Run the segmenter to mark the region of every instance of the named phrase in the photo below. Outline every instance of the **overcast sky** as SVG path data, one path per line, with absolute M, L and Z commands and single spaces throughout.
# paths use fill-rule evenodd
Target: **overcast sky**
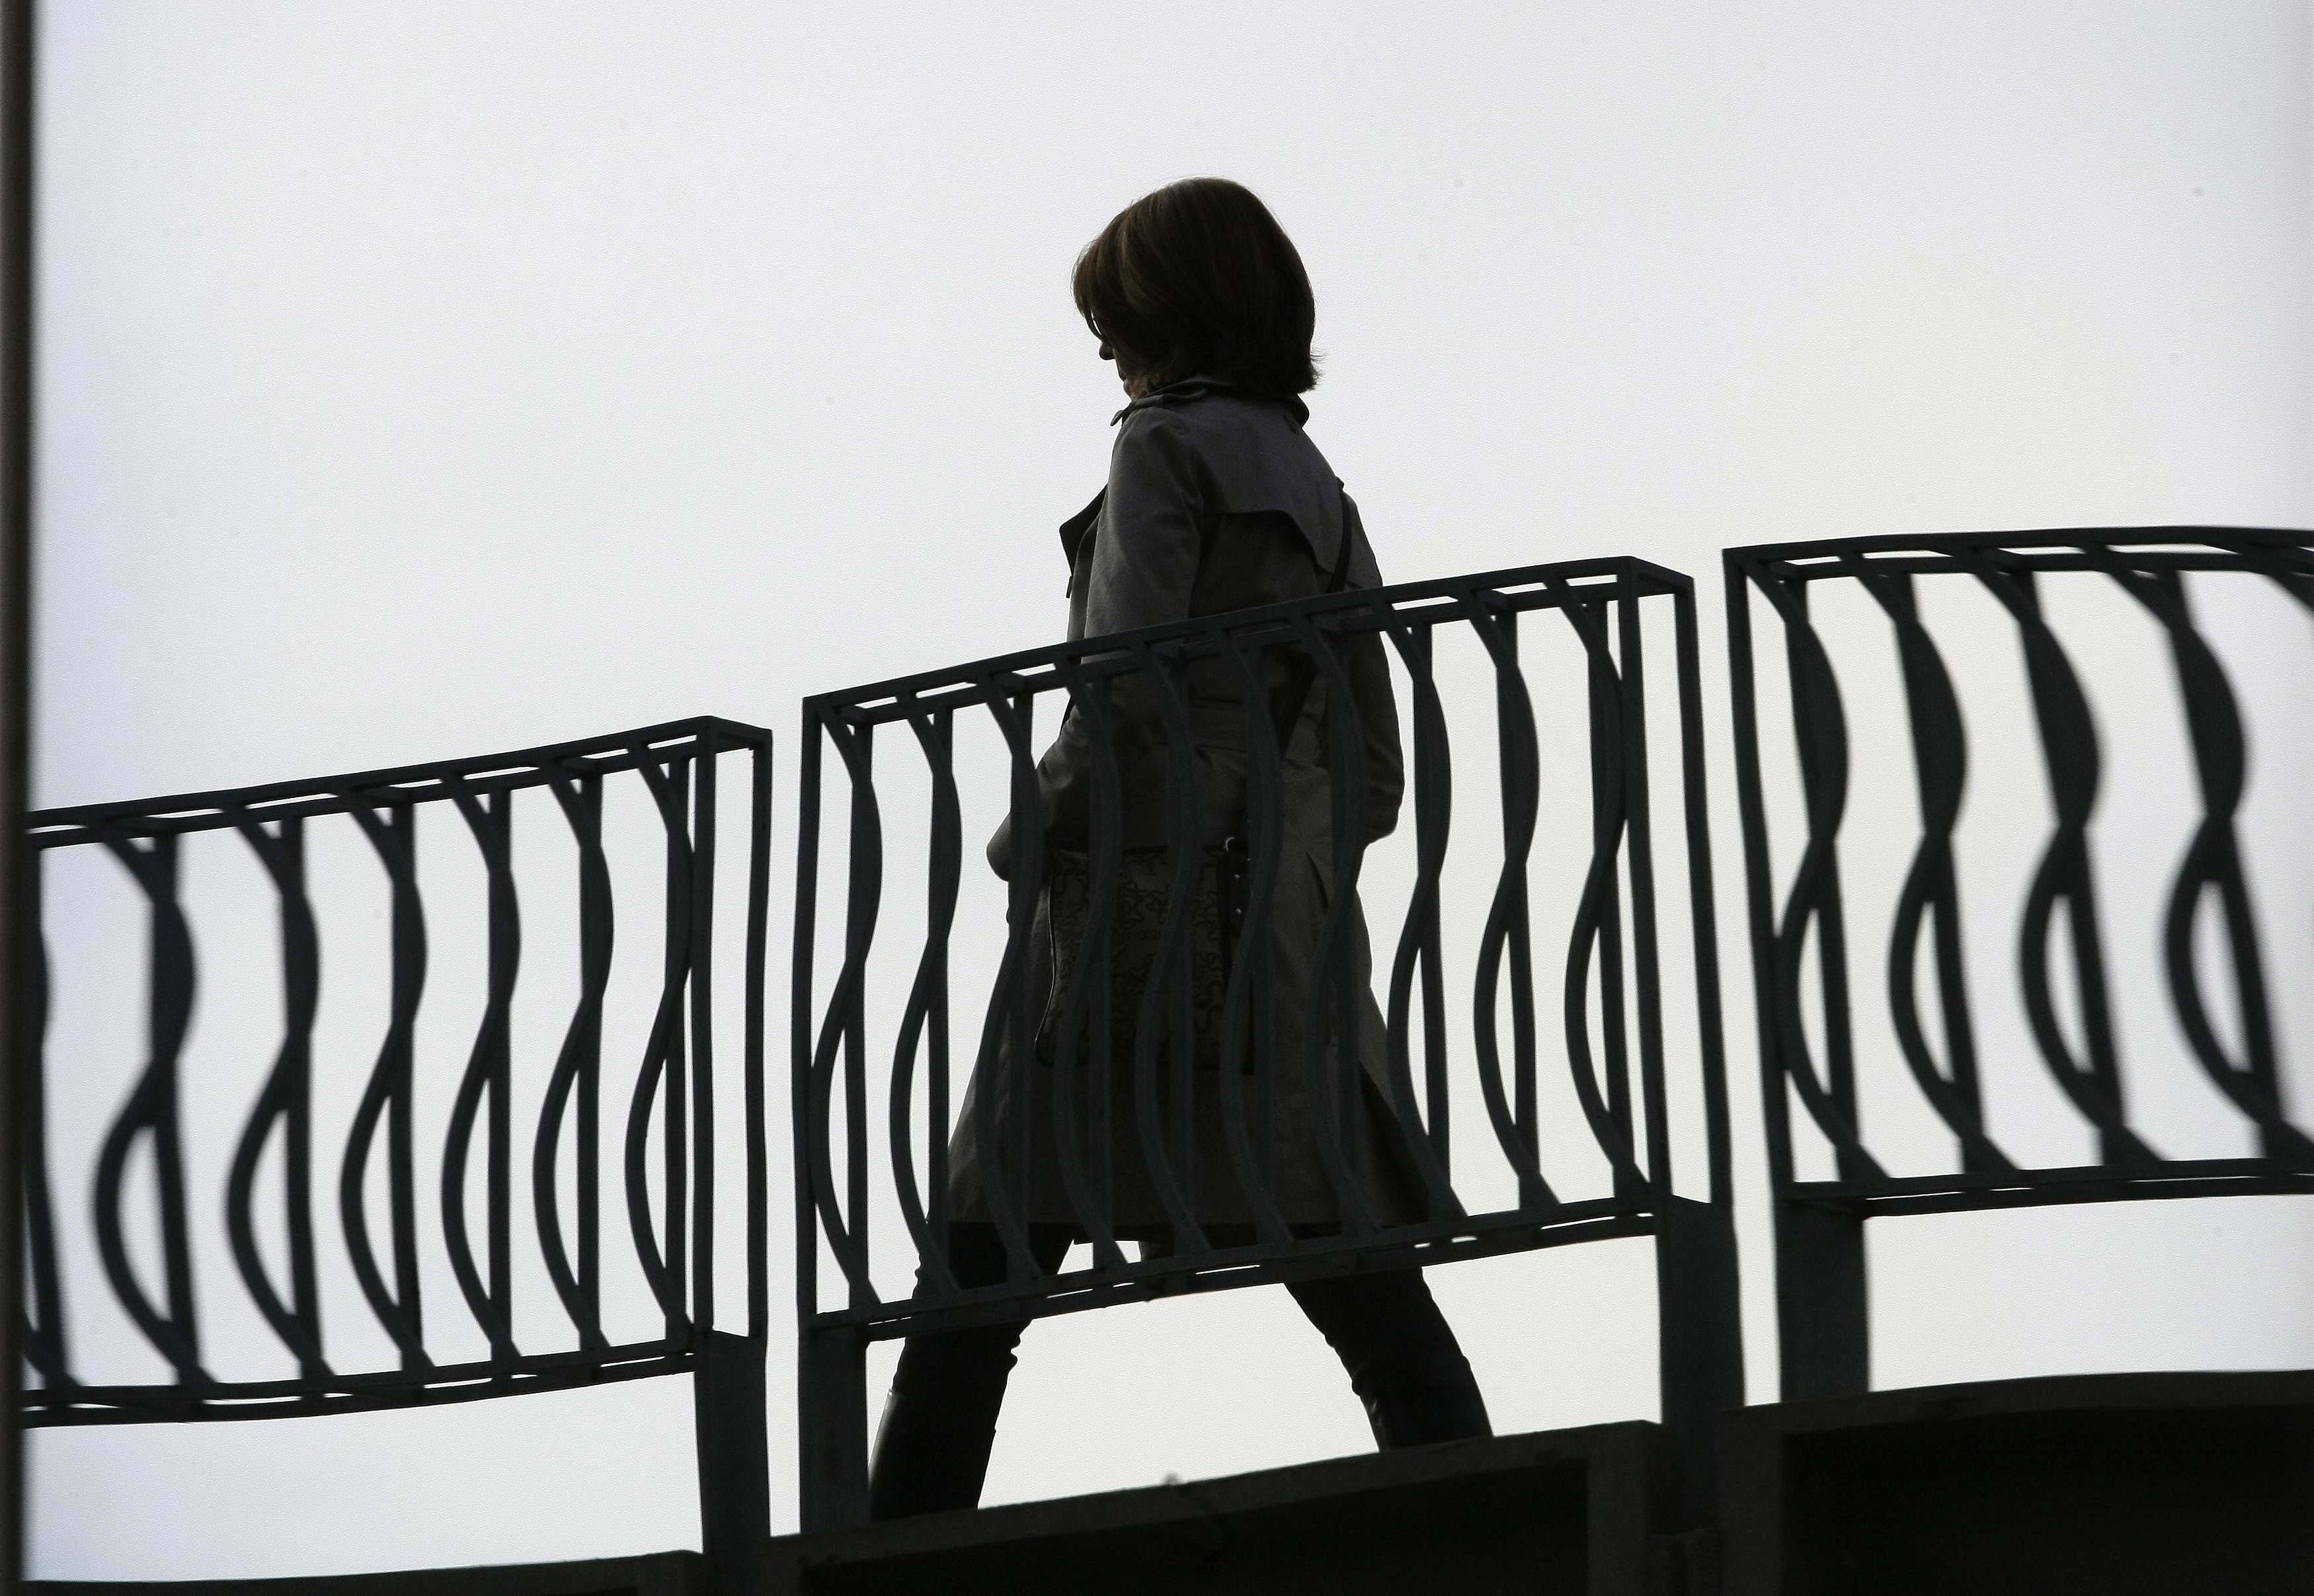
M 1718 618 L 1718 550 L 1773 537 L 2106 524 L 2314 524 L 2314 14 L 2305 4 L 1663 6 L 1179 4 L 1145 7 L 72 3 L 41 11 L 38 801 L 51 806 L 479 754 L 712 711 L 781 734 L 777 904 L 786 906 L 799 695 L 1057 639 L 1064 621 L 1055 526 L 1102 481 L 1117 392 L 1066 293 L 1073 254 L 1122 204 L 1176 176 L 1223 173 L 1265 196 L 1315 281 L 1324 372 L 1309 428 L 1354 495 L 1393 580 L 1627 551 L 1693 572 L 1701 585 L 1753 1398 L 1774 1397 L 1772 1299 Z M 325 1421 L 37 1432 L 30 1446 L 35 1577 L 258 1575 L 615 1554 L 696 1544 L 687 1390 L 664 1380 L 585 1393 Z M 1890 1221 L 1874 1231 L 1876 1380 L 1886 1386 L 2081 1370 L 2314 1364 L 2314 1211 L 2267 1198 Z M 1067 1317 L 1030 1333 L 990 1476 L 992 1502 L 1360 1451 L 1366 1428 L 1337 1365 L 1279 1292 Z M 2192 817 L 2166 664 L 2124 603 L 2081 600 L 2075 638 L 2106 667 L 2115 934 L 2148 1135 L 2182 1151 L 2243 1142 L 2184 1057 L 2154 983 L 2151 918 Z M 1504 1431 L 1654 1415 L 1652 1266 L 1643 1244 L 1618 1242 L 1434 1273 Z M 2301 736 L 2257 742 L 2246 823 L 2295 1101 L 2314 1095 L 2307 904 L 2314 900 L 2314 756 Z M 1986 881 L 1972 967 L 2007 981 L 2022 877 L 2046 817 L 2013 709 L 1982 729 L 1964 856 Z M 2314 628 L 2278 600 L 2199 592 L 2257 725 L 2302 727 L 2314 707 Z M 269 935 L 256 898 L 243 939 L 205 934 L 205 1059 L 269 1050 Z M 2056 1160 L 2079 1137 L 2024 1047 L 2012 998 L 1986 1000 L 1988 1091 L 2020 1142 Z M 98 1134 L 136 1058 L 102 1049 L 103 990 L 50 1036 L 57 1115 Z M 55 951 L 97 957 L 133 905 L 51 886 Z M 247 1099 L 188 1069 L 196 1172 L 220 1168 Z M 773 1521 L 794 1515 L 789 1330 L 774 1322 Z M 1853 706 L 1862 760 L 1880 750 L 1892 845 L 1913 824 L 1893 723 Z M 1953 611 L 1989 643 L 1955 664 L 1967 692 L 2014 689 L 2013 634 Z M 263 1358 L 217 1244 L 202 1296 Z M 1868 921 L 1905 862 L 1893 845 L 1858 880 Z M 375 1045 L 346 1039 L 318 1068 L 342 1085 Z M 58 1201 L 84 1244 L 80 1176 Z M 75 1311 L 109 1311 L 84 1269 Z M 231 949 L 259 973 L 233 998 Z

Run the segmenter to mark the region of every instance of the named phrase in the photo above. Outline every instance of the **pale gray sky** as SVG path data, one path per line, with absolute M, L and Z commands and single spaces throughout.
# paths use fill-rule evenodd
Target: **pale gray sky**
M 1188 4 L 1146 8 L 74 3 L 42 11 L 39 802 L 118 798 L 486 752 L 707 711 L 773 726 L 782 737 L 776 886 L 785 906 L 799 694 L 1055 639 L 1064 621 L 1053 526 L 1102 480 L 1117 389 L 1067 299 L 1073 254 L 1127 199 L 1179 175 L 1232 175 L 1268 199 L 1311 268 L 1326 366 L 1311 422 L 1396 579 L 1630 551 L 1696 574 L 1703 609 L 1753 1398 L 1774 1396 L 1773 1319 L 1715 560 L 1725 544 L 1833 533 L 2174 521 L 2314 525 L 2314 13 L 2304 4 L 1704 7 Z M 30 1446 L 36 1577 L 254 1575 L 611 1554 L 695 1543 L 687 1391 L 660 1380 L 586 1393 L 326 1421 L 37 1433 Z M 1909 1221 L 1875 1229 L 1876 1378 L 1884 1385 L 2084 1370 L 2314 1363 L 2314 1211 L 2276 1198 Z M 1336 1364 L 1274 1291 L 1051 1321 L 1028 1338 L 989 1484 L 993 1501 L 1221 1472 L 1361 1449 L 1365 1427 Z M 1435 1273 L 1503 1430 L 1653 1415 L 1651 1262 L 1623 1242 Z M 2185 1061 L 2152 982 L 2151 914 L 2190 815 L 2161 659 L 2122 606 L 2071 613 L 2117 690 L 2099 701 L 2112 747 L 2114 915 L 2147 1132 L 2186 1151 L 2241 1140 Z M 2314 753 L 2289 736 L 2260 742 L 2246 816 L 2297 1102 L 2314 1095 L 2314 999 L 2305 955 Z M 2000 986 L 2040 801 L 2017 724 L 1980 725 L 1966 858 L 1983 988 Z M 2209 599 L 2257 723 L 2303 727 L 2314 633 L 2279 604 Z M 2021 1049 L 2012 998 L 1986 997 L 1992 1100 L 2022 1145 L 2057 1158 L 2079 1138 Z M 262 974 L 213 974 L 190 1061 L 246 1080 L 275 1024 Z M 1912 824 L 1894 727 L 1859 712 L 1859 799 Z M 774 1259 L 773 1514 L 793 1520 L 785 1256 Z M 55 1088 L 60 1117 L 93 1132 L 135 1059 L 91 1050 Z M 110 884 L 50 913 L 60 961 L 133 921 Z M 217 1250 L 204 1259 L 204 1312 L 269 1356 Z M 244 1098 L 193 1112 L 196 1172 L 220 1165 Z M 324 1011 L 323 1072 L 367 1069 L 361 1019 Z M 2013 642 L 1954 662 L 1971 693 L 2014 692 Z M 1924 1161 L 1941 1145 L 1890 1087 L 1883 1120 Z M 1894 847 L 1854 879 L 1858 903 L 1886 902 L 1904 857 Z M 204 942 L 270 958 L 261 901 L 243 894 L 246 939 Z M 60 1010 L 51 1063 L 104 1026 Z M 102 1318 L 102 1284 L 81 1274 L 75 1310 Z M 2000 797 L 2034 819 L 2004 842 Z

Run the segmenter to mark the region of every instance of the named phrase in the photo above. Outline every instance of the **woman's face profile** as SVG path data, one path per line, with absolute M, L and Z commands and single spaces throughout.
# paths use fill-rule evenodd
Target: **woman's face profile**
M 1144 373 L 1131 355 L 1104 338 L 1100 346 L 1100 357 L 1115 363 L 1117 374 L 1128 398 L 1140 398 L 1145 390 Z

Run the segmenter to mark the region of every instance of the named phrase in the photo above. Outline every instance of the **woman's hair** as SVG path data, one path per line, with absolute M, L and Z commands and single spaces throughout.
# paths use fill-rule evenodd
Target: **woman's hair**
M 1222 178 L 1191 178 L 1173 182 L 1133 202 L 1111 220 L 1075 262 L 1073 283 L 1075 305 L 1097 337 L 1128 354 L 1154 389 L 1198 373 L 1262 393 L 1284 396 L 1309 392 L 1319 381 L 1311 346 L 1314 325 L 1314 297 L 1299 253 L 1263 202 L 1245 187 Z

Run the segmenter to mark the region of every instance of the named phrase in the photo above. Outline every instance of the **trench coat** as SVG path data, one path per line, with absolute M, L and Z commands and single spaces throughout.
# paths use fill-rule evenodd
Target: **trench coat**
M 1382 580 L 1354 504 L 1304 429 L 1305 406 L 1196 377 L 1137 400 L 1118 412 L 1107 486 L 1059 531 L 1070 569 L 1068 638 L 1072 640 L 1320 594 L 1341 559 L 1345 587 L 1378 587 Z M 1338 1012 L 1338 993 L 1320 993 L 1318 958 L 1333 890 L 1334 849 L 1327 672 L 1317 672 L 1284 750 L 1284 845 L 1267 935 L 1274 1029 L 1276 1202 L 1284 1221 L 1306 1234 L 1339 1229 L 1342 1210 L 1321 1151 L 1313 1085 L 1339 1113 L 1338 1027 L 1314 1011 Z M 1354 1163 L 1371 1214 L 1385 1225 L 1423 1218 L 1422 1198 L 1390 1098 L 1385 1024 L 1372 992 L 1372 954 L 1363 914 L 1350 913 L 1363 1093 Z M 1225 659 L 1202 659 L 1185 672 L 1206 844 L 1217 844 L 1241 824 L 1248 780 L 1243 683 Z M 1044 1062 L 1031 1071 L 1029 1222 L 1077 1225 L 1059 1170 L 1053 1124 L 1053 1036 L 1064 1005 L 1055 979 L 1054 886 L 1049 879 L 1037 904 L 1026 971 Z M 1381 638 L 1366 633 L 1341 650 L 1363 736 L 1365 843 L 1394 829 L 1405 783 L 1396 706 Z M 1131 674 L 1111 693 L 1126 851 L 1160 849 L 1166 839 L 1167 741 L 1153 691 Z M 1117 1234 L 1161 1246 L 1170 1227 L 1142 1152 L 1131 1048 L 1111 1049 L 1112 1217 Z M 970 1085 L 949 1149 L 950 1215 L 967 1222 L 991 1218 L 976 1124 L 977 1098 L 991 1096 L 998 1173 L 1013 1148 L 1010 1035 Z M 1255 1214 L 1226 1142 L 1218 1072 L 1209 1066 L 1196 1074 L 1194 1213 L 1201 1225 L 1240 1232 Z M 1038 765 L 1048 852 L 1086 846 L 1092 756 L 1087 728 L 1073 706 Z M 1193 957 L 1217 959 L 1209 886 L 1197 920 Z M 988 843 L 990 866 L 1009 879 L 1013 845 L 1008 819 Z M 1303 1045 L 1312 1026 L 1324 1027 L 1323 1067 L 1310 1079 Z M 1072 1094 L 1082 1125 L 1090 1097 L 1081 1045 Z M 1170 1106 L 1170 1047 L 1160 1050 L 1159 1103 Z M 1269 661 L 1274 683 L 1292 668 L 1282 657 Z M 1199 1035 L 1198 1052 L 1213 1057 L 1215 1038 Z M 1251 1115 L 1253 1076 L 1240 1078 Z

